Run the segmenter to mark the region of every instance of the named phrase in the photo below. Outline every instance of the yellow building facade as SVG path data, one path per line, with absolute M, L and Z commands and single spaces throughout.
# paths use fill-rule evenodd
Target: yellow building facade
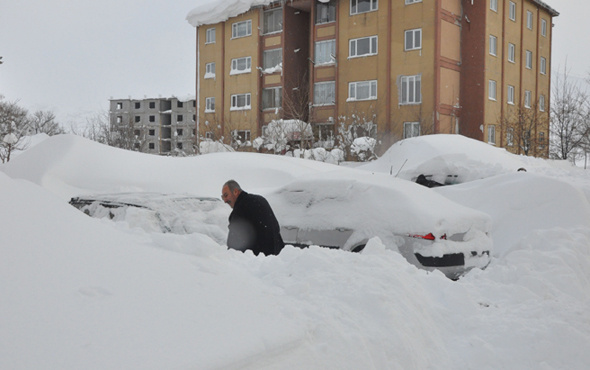
M 264 135 L 265 126 L 272 120 L 294 118 L 313 124 L 317 142 L 335 134 L 339 128 L 357 125 L 366 131 L 360 134 L 378 138 L 386 148 L 395 141 L 412 136 L 435 133 L 459 133 L 519 152 L 515 140 L 514 127 L 508 128 L 508 116 L 514 115 L 515 107 L 523 106 L 526 94 L 528 109 L 537 109 L 540 116 L 548 116 L 549 106 L 552 17 L 559 14 L 546 4 L 535 0 L 332 0 L 326 3 L 315 0 L 269 1 L 266 6 L 256 6 L 238 15 L 214 24 L 199 24 L 197 28 L 197 129 L 201 137 L 243 143 Z M 529 135 L 548 137 L 548 128 L 535 126 Z M 545 155 L 537 147 L 534 154 Z

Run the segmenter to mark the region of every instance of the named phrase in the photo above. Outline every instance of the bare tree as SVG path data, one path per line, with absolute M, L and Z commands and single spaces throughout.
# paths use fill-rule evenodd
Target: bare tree
M 532 155 L 546 155 L 546 146 L 548 143 L 548 139 L 544 133 L 549 130 L 548 114 L 539 110 L 538 104 L 532 104 L 528 107 L 517 105 L 508 107 L 504 116 L 499 118 L 501 128 L 506 136 L 506 147 L 511 148 L 516 148 L 512 150 L 517 154 Z
M 34 135 L 35 134 L 44 133 L 50 136 L 66 133 L 64 130 L 56 120 L 55 114 L 50 111 L 45 111 L 39 110 L 30 116 L 28 121 L 27 128 L 28 134 Z
M 375 139 L 377 135 L 377 111 L 372 108 L 365 110 L 359 110 L 352 108 L 346 114 L 338 117 L 337 138 L 337 146 L 343 151 L 346 158 L 353 159 L 359 161 L 368 161 L 376 158 L 375 151 L 376 140 L 372 141 L 372 146 L 366 146 L 361 150 L 355 144 L 355 140 L 362 138 L 368 138 Z
M 587 151 L 590 132 L 590 99 L 587 93 L 581 88 L 579 84 L 570 79 L 567 69 L 565 67 L 563 75 L 555 74 L 554 79 L 552 95 L 551 114 L 551 138 L 550 153 L 551 157 L 561 159 L 575 161 L 575 156 L 577 151 L 585 149 Z
M 25 142 L 24 137 L 26 133 L 26 126 L 28 122 L 28 114 L 27 110 L 17 105 L 17 102 L 10 102 L 4 101 L 2 96 L 0 96 L 0 160 L 4 163 L 10 161 L 11 154 L 15 150 L 24 150 L 28 144 Z

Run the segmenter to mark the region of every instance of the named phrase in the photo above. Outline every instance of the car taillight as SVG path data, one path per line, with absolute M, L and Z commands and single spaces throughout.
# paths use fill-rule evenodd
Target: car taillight
M 435 236 L 431 233 L 425 235 L 421 235 L 417 234 L 411 235 L 411 237 L 416 238 L 428 240 L 435 240 Z

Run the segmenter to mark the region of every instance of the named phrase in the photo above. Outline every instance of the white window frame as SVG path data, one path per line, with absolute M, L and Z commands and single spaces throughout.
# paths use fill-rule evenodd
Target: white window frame
M 497 37 L 493 35 L 489 35 L 489 54 L 493 56 L 497 56 L 497 51 L 498 41 Z
M 263 14 L 263 34 L 268 35 L 268 34 L 279 33 L 283 31 L 283 7 L 274 8 L 269 10 L 265 10 Z M 272 17 L 273 29 L 269 30 L 268 17 Z M 275 19 L 280 12 L 280 22 Z M 273 24 L 278 22 L 278 25 Z
M 422 0 L 405 0 L 405 4 L 408 5 L 409 5 L 422 2 Z
M 204 78 L 206 79 L 209 78 L 215 78 L 215 62 L 210 62 L 212 63 L 206 63 L 206 70 Z
M 532 69 L 532 65 L 533 57 L 532 51 L 528 50 L 526 50 L 526 52 L 525 67 L 528 69 Z
M 420 136 L 421 132 L 420 122 L 404 122 L 404 139 L 412 137 L 415 137 Z
M 509 19 L 512 21 L 516 21 L 516 3 L 512 1 L 510 1 L 509 4 Z
M 416 50 L 420 50 L 422 47 L 422 31 L 421 27 L 416 29 L 406 30 L 404 33 L 404 50 L 407 51 Z M 411 44 L 409 44 L 408 40 L 408 36 L 410 36 Z
M 206 40 L 205 44 L 212 44 L 216 42 L 216 29 L 214 28 L 208 28 L 206 31 Z
M 251 108 L 251 95 L 250 93 L 247 93 L 243 94 L 237 94 L 231 95 L 231 104 L 230 111 L 243 110 L 250 110 Z M 243 105 L 239 104 L 242 103 L 242 99 L 244 104 Z
M 282 48 L 275 48 L 277 49 L 272 49 L 264 50 L 263 53 L 263 69 L 267 69 L 274 68 L 282 64 Z M 269 56 L 272 53 L 278 53 L 279 57 L 279 62 L 272 65 L 267 65 L 267 60 Z
M 315 42 L 314 63 L 316 65 L 323 65 L 336 63 L 335 62 L 336 39 L 331 39 L 327 40 L 319 41 Z
M 377 55 L 378 51 L 378 36 L 370 36 L 366 37 L 352 39 L 349 40 L 349 58 L 353 58 L 369 56 Z M 369 47 L 369 52 L 364 54 L 358 54 L 358 45 L 360 41 L 364 41 L 368 39 Z M 354 55 L 353 53 L 354 50 Z
M 544 112 L 545 112 L 545 96 L 541 94 L 539 97 L 539 111 Z
M 365 81 L 349 82 L 349 93 L 347 101 L 354 101 L 373 100 L 377 100 L 377 80 L 368 80 L 370 81 Z M 363 91 L 365 89 L 369 92 L 368 96 L 359 98 L 359 90 Z
M 251 71 L 251 58 L 249 55 L 248 57 L 244 57 L 232 59 L 231 64 L 230 76 L 231 75 L 235 75 L 239 74 L 250 73 Z M 244 69 L 239 69 L 241 63 L 245 63 Z
M 544 37 L 548 36 L 547 35 L 547 21 L 545 19 L 541 19 L 541 35 Z
M 512 63 L 515 63 L 516 47 L 516 45 L 512 43 L 508 43 L 508 61 Z
M 236 136 L 244 136 L 244 137 L 241 141 L 242 143 L 249 142 L 251 139 L 251 131 L 249 130 L 232 130 L 231 135 L 232 133 L 232 142 L 237 142 L 236 140 Z
M 235 39 L 250 36 L 252 33 L 252 20 L 244 20 L 246 21 L 236 22 L 232 24 L 232 39 Z M 245 27 L 245 29 L 244 30 L 241 28 Z
M 546 74 L 547 66 L 547 62 L 545 57 L 540 57 L 540 62 L 539 69 L 540 73 L 544 75 Z
M 506 145 L 510 147 L 512 147 L 514 144 L 514 129 L 512 128 L 508 128 L 506 132 Z
M 525 90 L 524 99 L 524 107 L 530 109 L 531 107 L 532 94 L 530 90 Z
M 359 14 L 370 12 L 378 10 L 378 0 L 368 0 L 370 4 L 369 5 L 369 9 L 367 10 L 360 11 L 359 12 L 358 5 L 359 0 L 350 0 L 350 15 L 354 15 Z
M 488 87 L 488 99 L 493 101 L 497 101 L 497 82 L 494 80 L 489 80 Z
M 318 106 L 333 105 L 335 104 L 335 81 L 327 81 L 323 82 L 318 82 L 314 84 L 314 95 L 313 102 L 314 106 Z M 332 91 L 318 91 L 326 88 Z M 330 99 L 330 101 L 326 100 Z
M 532 30 L 533 28 L 533 14 L 531 11 L 527 10 L 526 25 L 529 30 Z
M 495 125 L 488 125 L 488 135 L 487 139 L 488 144 L 495 145 L 496 145 L 496 129 Z
M 411 76 L 401 76 L 400 80 L 399 97 L 399 105 L 406 105 L 421 104 L 421 75 L 413 75 Z
M 205 102 L 206 100 L 205 109 L 205 113 L 208 113 L 215 112 L 215 97 L 206 97 Z
M 514 105 L 515 99 L 515 87 L 511 85 L 508 85 L 507 88 L 507 104 L 509 104 Z
M 498 10 L 498 0 L 490 0 L 490 9 L 495 12 L 499 11 Z

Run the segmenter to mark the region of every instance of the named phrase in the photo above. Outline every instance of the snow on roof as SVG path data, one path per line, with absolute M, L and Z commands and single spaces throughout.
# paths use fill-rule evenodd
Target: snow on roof
M 196 27 L 208 24 L 214 24 L 228 20 L 230 18 L 235 17 L 246 12 L 252 8 L 259 6 L 266 6 L 278 0 L 210 0 L 193 9 L 187 15 L 186 19 L 192 26 Z M 330 0 L 318 0 L 322 2 L 326 3 Z

